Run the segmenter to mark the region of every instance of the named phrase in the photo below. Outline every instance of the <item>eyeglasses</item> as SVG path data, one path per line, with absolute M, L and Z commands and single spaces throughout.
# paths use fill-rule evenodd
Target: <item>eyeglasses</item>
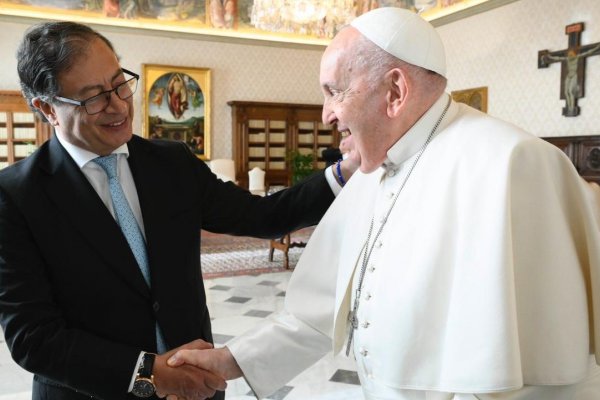
M 89 115 L 97 114 L 105 110 L 108 106 L 110 102 L 113 91 L 121 100 L 125 100 L 133 96 L 137 88 L 139 77 L 139 75 L 135 73 L 122 68 L 122 72 L 132 76 L 133 77 L 129 79 L 110 90 L 104 91 L 96 95 L 82 101 L 75 100 L 59 96 L 55 96 L 53 98 L 62 102 L 84 107 L 86 111 Z

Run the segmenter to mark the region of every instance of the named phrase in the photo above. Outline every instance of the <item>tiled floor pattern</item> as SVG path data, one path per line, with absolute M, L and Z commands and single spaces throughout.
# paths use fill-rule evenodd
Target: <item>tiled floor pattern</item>
M 240 276 L 211 279 L 205 281 L 210 312 L 213 319 L 214 340 L 217 346 L 250 328 L 263 319 L 282 308 L 286 288 L 291 272 L 280 272 L 250 276 Z M 355 370 L 354 361 L 342 355 L 335 357 L 330 354 L 295 378 L 268 399 L 275 400 L 358 400 L 363 398 Z M 30 399 L 31 375 L 18 367 L 11 359 L 2 336 L 0 336 L 0 400 L 21 400 Z M 227 400 L 250 400 L 254 399 L 248 386 L 242 378 L 229 382 L 226 394 Z

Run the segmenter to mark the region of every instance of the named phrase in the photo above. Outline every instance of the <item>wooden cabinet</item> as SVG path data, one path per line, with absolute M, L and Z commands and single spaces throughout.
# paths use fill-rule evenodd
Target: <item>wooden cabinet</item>
M 19 91 L 0 91 L 0 169 L 26 157 L 34 151 L 45 141 L 50 137 L 50 126 L 42 122 L 40 118 L 29 109 L 25 100 Z
M 334 126 L 325 125 L 321 122 L 322 116 L 322 105 L 316 105 L 232 101 L 227 103 L 232 107 L 233 154 L 236 171 L 236 179 L 240 186 L 247 187 L 248 183 L 248 171 L 255 167 L 265 170 L 265 183 L 267 187 L 277 185 L 289 185 L 291 181 L 291 172 L 289 167 L 288 156 L 291 151 L 297 151 L 303 154 L 313 154 L 314 158 L 313 167 L 317 169 L 325 168 L 325 162 L 322 158 L 322 150 L 328 147 L 338 147 L 340 136 Z
M 563 137 L 544 137 L 543 139 L 553 144 L 563 150 L 567 156 L 571 159 L 580 175 L 586 180 L 600 184 L 600 136 L 565 136 Z

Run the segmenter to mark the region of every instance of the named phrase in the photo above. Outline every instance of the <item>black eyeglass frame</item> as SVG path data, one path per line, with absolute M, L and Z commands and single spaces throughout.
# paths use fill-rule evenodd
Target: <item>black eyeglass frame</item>
M 123 68 L 120 68 L 122 72 L 132 76 L 132 78 L 128 79 L 124 82 L 118 85 L 114 88 L 110 90 L 104 91 L 98 94 L 84 100 L 80 101 L 72 99 L 59 96 L 52 97 L 57 100 L 65 103 L 72 104 L 78 106 L 83 107 L 88 115 L 94 115 L 99 113 L 103 111 L 107 108 L 110 103 L 110 97 L 113 91 L 121 100 L 125 100 L 133 96 L 133 95 L 137 89 L 137 85 L 139 80 L 139 75 L 133 72 Z M 100 110 L 91 114 L 86 107 L 86 104 L 95 99 L 100 97 L 105 96 L 107 100 L 106 105 Z M 129 85 L 132 80 L 136 80 L 136 84 L 135 89 L 131 91 L 131 95 L 123 98 L 119 95 L 118 90 L 125 85 Z

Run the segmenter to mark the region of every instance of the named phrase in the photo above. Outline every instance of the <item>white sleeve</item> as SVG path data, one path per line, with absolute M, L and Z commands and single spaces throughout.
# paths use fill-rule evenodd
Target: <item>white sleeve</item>
M 331 341 L 330 337 L 313 328 L 289 313 L 279 313 L 254 329 L 234 339 L 226 344 L 242 370 L 249 384 L 259 397 L 263 398 L 271 394 L 288 382 L 294 377 L 326 355 L 331 349 Z
M 264 321 L 259 325 L 226 344 L 242 370 L 249 384 L 260 397 L 269 395 L 281 387 L 302 371 L 319 360 L 333 349 L 334 326 L 337 306 L 341 306 L 336 299 L 342 240 L 349 234 L 345 224 L 349 221 L 348 211 L 353 209 L 356 191 L 342 191 L 313 233 L 288 283 L 284 311 Z M 340 289 L 340 298 L 346 298 L 346 281 Z M 360 179 L 354 183 L 356 189 L 363 189 Z M 341 336 L 344 336 L 344 329 L 339 329 Z M 347 314 L 341 311 L 344 321 Z
M 333 174 L 332 168 L 331 167 L 327 167 L 325 171 L 325 177 L 331 189 L 335 196 L 338 196 L 342 189 L 342 187 L 337 181 Z

